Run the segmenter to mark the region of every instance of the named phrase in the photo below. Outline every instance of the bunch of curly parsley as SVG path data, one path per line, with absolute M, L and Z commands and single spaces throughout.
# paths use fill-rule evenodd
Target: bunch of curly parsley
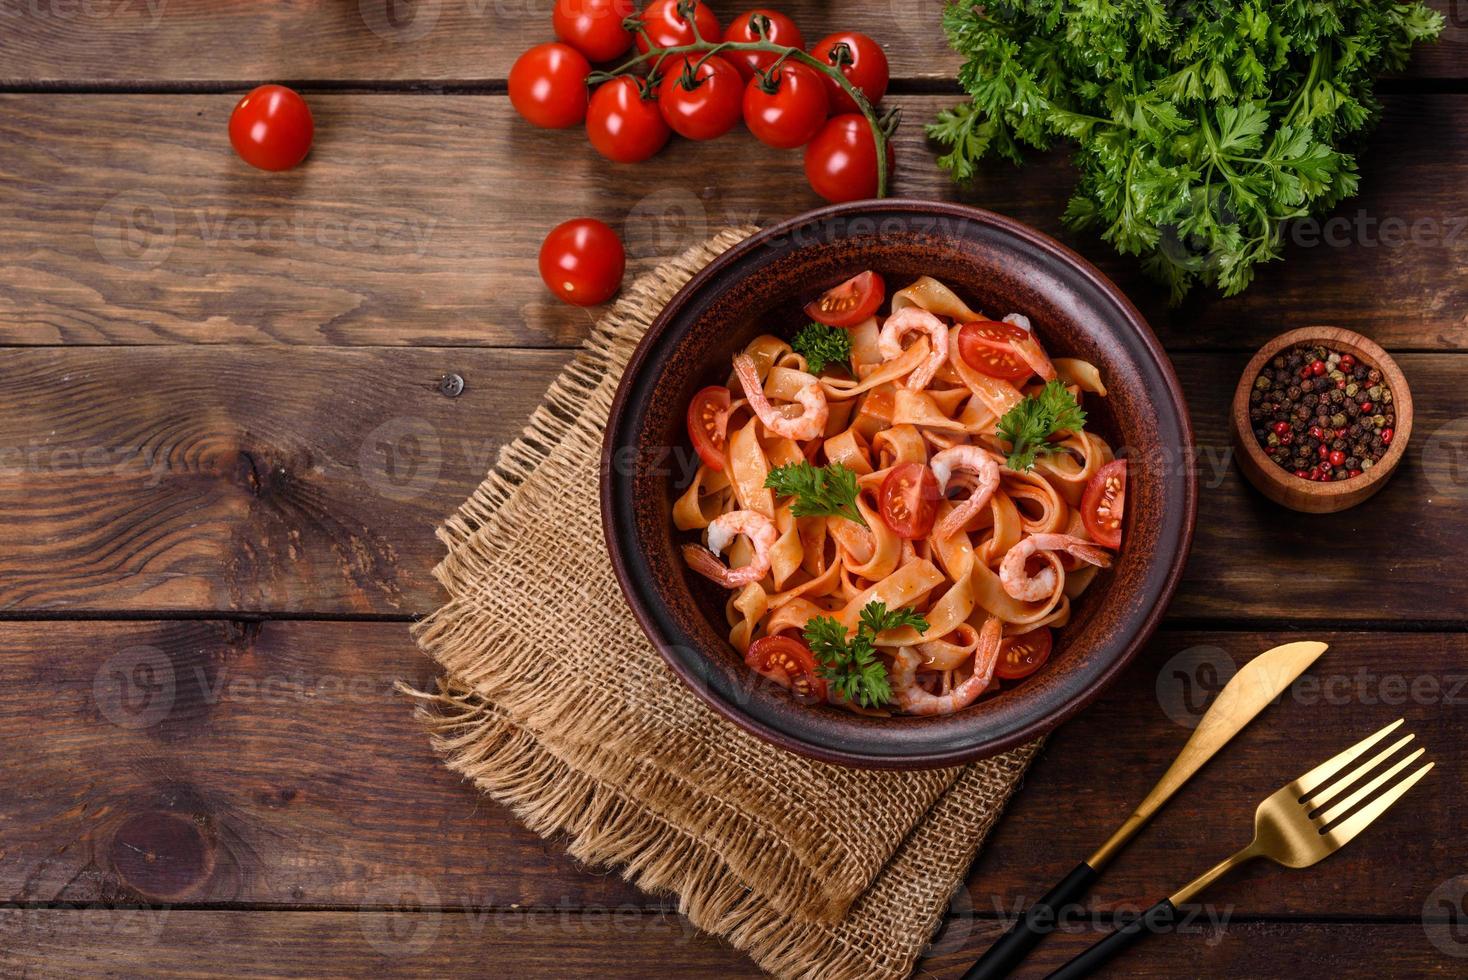
M 1380 112 L 1372 91 L 1374 74 L 1404 68 L 1413 44 L 1437 38 L 1444 18 L 1421 3 L 1380 0 L 1068 0 L 955 0 L 943 18 L 951 43 L 966 59 L 958 79 L 973 100 L 940 114 L 927 132 L 951 149 L 938 162 L 960 181 L 974 177 L 976 164 L 991 152 L 1022 163 L 1021 145 L 1043 150 L 1060 137 L 1075 141 L 1080 180 L 1063 218 L 1072 227 L 1098 229 L 1120 252 L 1142 256 L 1144 268 L 1170 286 L 1174 302 L 1200 281 L 1231 296 L 1247 287 L 1259 263 L 1280 257 L 1284 222 L 1324 212 L 1356 191 L 1357 169 L 1350 145 Z

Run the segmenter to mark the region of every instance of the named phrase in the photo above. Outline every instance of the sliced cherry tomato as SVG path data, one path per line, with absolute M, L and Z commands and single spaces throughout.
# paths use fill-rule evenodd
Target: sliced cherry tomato
M 679 0 L 653 0 L 640 15 L 646 35 L 640 33 L 635 37 L 639 53 L 646 53 L 649 49 L 649 41 L 661 48 L 681 46 L 693 43 L 696 39 L 693 25 L 679 13 Z M 721 36 L 721 27 L 715 14 L 701 2 L 694 5 L 694 23 L 700 36 L 707 41 L 717 41 Z
M 711 469 L 722 472 L 725 468 L 725 450 L 729 409 L 731 404 L 731 393 L 727 387 L 716 385 L 704 388 L 695 394 L 689 405 L 687 413 L 687 425 L 691 441 L 703 463 Z
M 923 538 L 931 531 L 939 502 L 942 496 L 936 477 L 926 465 L 910 462 L 894 466 L 882 482 L 879 494 L 880 509 L 883 520 L 899 537 L 910 540 Z
M 665 74 L 659 86 L 658 103 L 664 119 L 672 130 L 689 139 L 706 140 L 723 135 L 739 121 L 742 112 L 743 82 L 734 66 L 719 56 L 687 55 L 664 63 L 662 70 Z
M 837 203 L 874 197 L 878 190 L 877 157 L 874 137 L 865 116 L 855 113 L 847 113 L 830 118 L 806 147 L 804 157 L 804 171 L 811 186 L 820 196 L 833 203 Z M 887 143 L 887 159 L 889 175 L 894 165 L 893 144 Z
M 534 125 L 545 128 L 564 128 L 581 123 L 586 118 L 588 97 L 586 80 L 591 68 L 587 58 L 573 46 L 560 43 L 547 43 L 532 47 L 516 60 L 509 73 L 508 90 L 512 104 L 519 114 Z
M 270 171 L 288 170 L 302 162 L 310 150 L 314 135 L 314 120 L 303 98 L 293 90 L 280 85 L 264 85 L 252 90 L 237 103 L 229 119 L 228 130 L 231 143 L 237 154 L 247 163 L 259 169 Z
M 586 126 L 589 141 L 602 156 L 617 162 L 630 163 L 642 161 L 657 153 L 669 139 L 670 131 L 659 110 L 656 98 L 643 98 L 638 81 L 628 76 L 619 76 L 603 84 L 591 97 L 587 113 Z
M 576 48 L 592 62 L 607 62 L 625 53 L 633 44 L 633 35 L 623 23 L 636 12 L 631 0 L 556 0 L 552 13 L 553 30 L 558 39 Z
M 553 228 L 544 241 L 539 254 L 539 271 L 545 283 L 557 297 L 570 304 L 584 306 L 600 304 L 611 298 L 619 288 L 625 266 L 625 251 L 616 233 L 607 225 L 594 219 L 581 218 L 568 221 Z
M 805 312 L 810 318 L 825 325 L 843 328 L 856 326 L 873 315 L 885 299 L 885 282 L 879 274 L 868 270 L 828 290 L 819 298 L 806 305 Z
M 1000 321 L 976 321 L 962 325 L 958 337 L 960 357 L 973 369 L 991 377 L 1009 381 L 1021 380 L 1032 374 L 1033 370 L 1015 348 L 1015 342 L 1027 339 L 1027 333 L 1016 325 Z
M 1053 643 L 1052 630 L 1048 627 L 1041 627 L 1026 633 L 1005 638 L 1002 642 L 995 672 L 997 677 L 1006 680 L 1016 680 L 1032 674 L 1047 661 L 1051 653 Z
M 847 31 L 830 35 L 818 42 L 811 52 L 813 57 L 839 68 L 849 81 L 874 106 L 881 101 L 887 89 L 889 80 L 889 65 L 883 48 L 870 37 L 859 32 Z M 832 79 L 825 77 L 833 113 L 854 113 L 860 111 L 854 100 Z
M 776 148 L 791 149 L 804 145 L 819 131 L 827 118 L 828 102 L 825 86 L 820 73 L 806 65 L 786 61 L 771 76 L 761 74 L 748 80 L 743 97 L 743 117 L 750 132 L 763 143 Z
M 1125 507 L 1127 475 L 1127 460 L 1117 459 L 1105 465 L 1090 479 L 1084 492 L 1081 509 L 1083 522 L 1088 533 L 1095 542 L 1105 547 L 1115 549 L 1120 547 L 1122 534 L 1121 526 Z
M 800 639 L 782 634 L 762 637 L 751 644 L 745 656 L 746 665 L 760 674 L 790 689 L 797 700 L 803 703 L 821 703 L 827 699 L 827 683 L 819 674 L 816 660 L 810 648 Z
M 776 44 L 804 49 L 805 43 L 801 32 L 793 20 L 785 14 L 766 8 L 757 8 L 735 18 L 724 33 L 723 41 L 739 43 L 761 41 L 759 28 L 763 27 L 766 39 Z M 725 56 L 734 63 L 743 78 L 750 79 L 757 70 L 767 70 L 779 56 L 772 52 L 727 52 Z

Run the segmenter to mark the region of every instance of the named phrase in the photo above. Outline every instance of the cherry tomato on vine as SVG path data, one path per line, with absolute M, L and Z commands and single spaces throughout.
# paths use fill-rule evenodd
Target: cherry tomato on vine
M 894 466 L 888 473 L 880 487 L 879 498 L 882 519 L 898 537 L 910 540 L 925 538 L 932 529 L 938 505 L 942 495 L 936 477 L 928 467 L 920 463 L 910 462 Z
M 706 140 L 723 135 L 739 121 L 742 107 L 743 82 L 734 66 L 719 56 L 686 55 L 665 61 L 662 67 L 664 75 L 658 89 L 658 104 L 664 120 L 676 132 L 689 139 Z
M 867 270 L 828 290 L 820 297 L 805 306 L 805 314 L 817 322 L 830 326 L 844 328 L 854 327 L 873 315 L 885 299 L 885 282 L 879 273 Z
M 534 125 L 545 128 L 564 128 L 581 123 L 586 117 L 588 97 L 586 80 L 591 68 L 587 58 L 571 45 L 560 43 L 544 43 L 531 48 L 520 56 L 511 68 L 508 79 L 508 89 L 512 104 L 519 114 Z
M 834 33 L 818 42 L 811 52 L 816 59 L 840 68 L 854 88 L 858 88 L 873 107 L 884 97 L 889 81 L 889 67 L 885 53 L 879 44 L 867 35 L 852 31 Z M 826 77 L 833 113 L 859 112 L 855 102 L 834 80 Z
M 608 225 L 594 219 L 580 218 L 565 222 L 552 229 L 543 242 L 539 254 L 539 271 L 544 282 L 558 298 L 573 305 L 586 306 L 599 304 L 611 298 L 618 290 L 625 267 L 625 251 L 616 233 Z
M 959 353 L 964 362 L 977 371 L 988 376 L 1007 381 L 1020 381 L 1035 373 L 1015 349 L 1015 342 L 1028 339 L 1028 332 L 1013 324 L 1000 321 L 975 321 L 962 325 L 958 335 Z
M 1032 674 L 1048 660 L 1054 642 L 1050 627 L 1041 627 L 1026 633 L 1005 638 L 1002 642 L 995 672 L 996 677 L 1007 680 L 1017 680 Z
M 715 385 L 699 390 L 690 402 L 687 412 L 687 427 L 694 447 L 703 463 L 711 469 L 722 472 L 725 468 L 725 453 L 728 419 L 732 398 L 730 390 L 722 385 Z
M 634 39 L 632 32 L 626 29 L 623 22 L 636 13 L 632 0 L 557 0 L 551 16 L 555 35 L 562 41 L 576 48 L 592 62 L 605 62 L 620 56 L 631 48 Z
M 721 29 L 716 15 L 701 2 L 696 3 L 693 11 L 694 17 L 693 25 L 679 13 L 679 0 L 654 0 L 640 14 L 646 36 L 640 33 L 636 37 L 636 47 L 641 54 L 649 50 L 649 38 L 656 47 L 672 47 L 690 44 L 695 41 L 694 24 L 702 39 L 715 42 L 721 38 Z
M 656 98 L 643 98 L 638 80 L 627 76 L 619 76 L 603 84 L 591 95 L 586 120 L 588 139 L 601 155 L 616 162 L 631 163 L 640 161 L 652 156 L 666 144 L 671 133 L 659 110 Z
M 236 153 L 247 163 L 259 169 L 270 171 L 288 170 L 302 162 L 310 150 L 314 135 L 314 120 L 304 99 L 294 91 L 281 85 L 263 85 L 253 90 L 241 99 L 232 111 L 228 126 L 229 138 Z
M 748 80 L 743 97 L 743 117 L 751 133 L 764 143 L 775 148 L 790 149 L 804 145 L 818 132 L 827 117 L 828 99 L 823 78 L 819 72 L 806 65 L 786 61 L 770 76 L 760 74 Z
M 804 50 L 805 44 L 803 36 L 793 20 L 786 15 L 767 8 L 756 8 L 735 18 L 726 30 L 723 37 L 724 42 L 758 42 L 760 38 L 757 23 L 764 26 L 766 38 L 771 42 Z M 734 64 L 746 81 L 753 77 L 755 70 L 767 70 L 779 56 L 773 52 L 737 52 L 729 51 L 722 55 Z
M 878 189 L 877 159 L 874 135 L 865 117 L 854 112 L 830 118 L 805 148 L 804 167 L 808 182 L 819 195 L 833 203 L 875 197 Z M 887 165 L 890 174 L 895 161 L 891 143 L 887 144 Z
M 1086 530 L 1095 542 L 1105 547 L 1115 549 L 1120 547 L 1122 535 L 1121 526 L 1125 509 L 1127 474 L 1127 460 L 1118 459 L 1104 465 L 1090 480 L 1084 492 L 1081 509 Z

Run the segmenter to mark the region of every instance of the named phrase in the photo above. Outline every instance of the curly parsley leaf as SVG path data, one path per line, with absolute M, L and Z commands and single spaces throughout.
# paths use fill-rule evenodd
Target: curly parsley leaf
M 1039 392 L 1020 401 L 1001 418 L 996 429 L 997 435 L 1012 446 L 1006 464 L 1014 471 L 1026 471 L 1032 469 L 1039 455 L 1060 452 L 1060 448 L 1049 441 L 1056 433 L 1080 431 L 1084 427 L 1086 415 L 1066 386 L 1060 380 L 1052 380 Z
M 795 497 L 792 511 L 796 517 L 817 516 L 839 516 L 866 526 L 865 521 L 855 503 L 859 492 L 856 472 L 840 464 L 831 464 L 817 468 L 805 460 L 778 467 L 768 473 L 764 485 L 782 497 Z
M 805 357 L 809 370 L 818 373 L 829 364 L 839 365 L 850 371 L 852 348 L 850 335 L 846 330 L 818 323 L 811 322 L 797 333 L 791 344 L 792 348 Z
M 888 610 L 882 601 L 872 601 L 863 608 L 856 633 L 849 636 L 845 627 L 836 619 L 829 617 L 815 617 L 807 623 L 804 633 L 806 641 L 819 663 L 818 670 L 840 697 L 868 708 L 880 707 L 893 699 L 887 669 L 877 655 L 876 640 L 881 632 L 906 626 L 922 631 L 928 628 L 927 620 L 915 611 L 904 609 Z

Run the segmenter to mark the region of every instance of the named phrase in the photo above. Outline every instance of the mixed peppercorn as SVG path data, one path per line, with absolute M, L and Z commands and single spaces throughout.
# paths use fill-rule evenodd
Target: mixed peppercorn
M 1355 356 L 1308 344 L 1287 349 L 1268 361 L 1255 381 L 1250 396 L 1250 420 L 1255 435 L 1268 458 L 1300 478 L 1324 482 L 1345 480 L 1359 476 L 1377 464 L 1392 443 L 1396 418 L 1392 391 L 1387 387 L 1379 370 L 1359 361 Z

